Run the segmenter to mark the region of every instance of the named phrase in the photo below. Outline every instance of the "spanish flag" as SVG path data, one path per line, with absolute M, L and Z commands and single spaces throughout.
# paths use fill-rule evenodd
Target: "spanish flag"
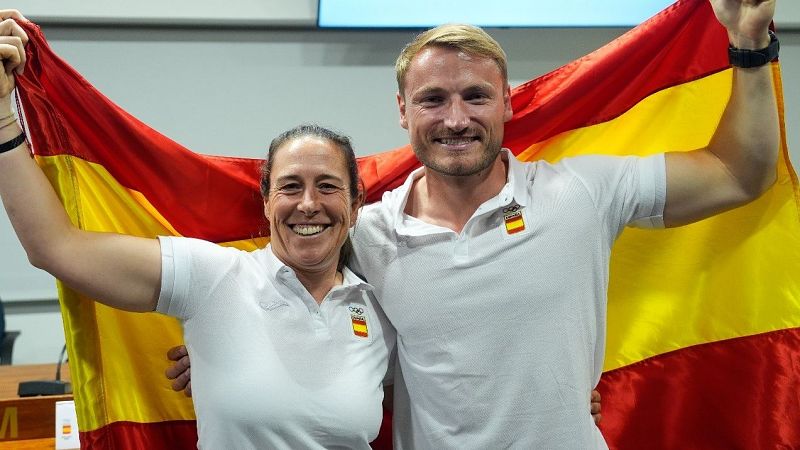
M 604 418 L 601 428 L 612 449 L 757 449 L 800 448 L 800 192 L 788 155 L 783 127 L 777 184 L 752 204 L 686 227 L 659 231 L 626 230 L 617 242 L 612 257 L 606 366 L 601 385 Z M 269 230 L 262 216 L 257 160 L 203 156 L 190 151 L 154 131 L 109 101 L 51 51 L 36 25 L 27 25 L 29 62 L 18 88 L 34 152 L 76 225 L 87 230 L 117 232 L 149 237 L 166 234 L 196 237 L 249 250 L 267 244 Z M 726 57 L 727 38 L 706 0 L 680 0 L 661 13 L 597 51 L 513 90 L 514 119 L 506 126 L 506 144 L 520 160 L 557 159 L 578 154 L 649 154 L 667 151 L 686 151 L 704 146 L 713 134 L 730 94 L 732 75 Z M 166 350 L 182 340 L 177 321 L 154 314 L 123 313 L 98 304 L 60 284 L 59 288 L 83 449 L 166 449 L 195 448 L 196 434 L 191 401 L 172 391 L 163 376 Z M 359 159 L 370 202 L 398 184 L 419 164 L 408 147 Z M 779 64 L 771 64 L 781 117 L 784 113 Z

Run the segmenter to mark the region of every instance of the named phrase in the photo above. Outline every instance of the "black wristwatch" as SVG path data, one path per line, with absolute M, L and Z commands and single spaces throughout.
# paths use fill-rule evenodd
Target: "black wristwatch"
M 756 50 L 739 49 L 729 45 L 728 50 L 730 65 L 741 68 L 752 68 L 762 66 L 776 59 L 778 56 L 780 45 L 777 37 L 773 31 L 769 30 L 770 41 L 768 46 L 762 49 Z

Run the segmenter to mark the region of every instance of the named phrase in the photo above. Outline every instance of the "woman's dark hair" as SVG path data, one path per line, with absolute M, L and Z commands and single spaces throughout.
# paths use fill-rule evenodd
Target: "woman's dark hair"
M 268 151 L 267 158 L 262 165 L 261 170 L 260 188 L 263 198 L 268 198 L 270 187 L 270 175 L 274 158 L 277 151 L 287 143 L 303 137 L 312 137 L 326 140 L 336 145 L 342 153 L 348 170 L 351 202 L 356 202 L 359 198 L 361 189 L 361 182 L 358 172 L 356 157 L 349 137 L 326 128 L 315 124 L 301 124 L 280 134 L 271 141 Z M 349 258 L 352 252 L 352 245 L 348 236 L 341 249 L 338 267 L 340 271 Z

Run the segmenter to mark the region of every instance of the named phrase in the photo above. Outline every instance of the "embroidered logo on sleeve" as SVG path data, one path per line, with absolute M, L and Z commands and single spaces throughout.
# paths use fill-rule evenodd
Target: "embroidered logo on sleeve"
M 349 309 L 351 317 L 352 328 L 355 335 L 359 337 L 366 338 L 368 337 L 368 329 L 366 316 L 364 307 L 359 305 L 350 305 Z
M 512 205 L 503 209 L 504 223 L 507 234 L 511 235 L 525 230 L 525 224 L 522 212 L 523 207 L 517 204 Z

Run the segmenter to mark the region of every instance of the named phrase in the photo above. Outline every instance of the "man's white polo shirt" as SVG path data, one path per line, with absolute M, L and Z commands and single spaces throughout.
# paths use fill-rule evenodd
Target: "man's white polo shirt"
M 353 234 L 355 251 L 352 267 L 375 287 L 375 295 L 398 334 L 394 424 L 396 448 L 444 449 L 531 448 L 575 450 L 607 447 L 589 413 L 589 393 L 599 380 L 603 364 L 609 260 L 612 243 L 628 223 L 661 227 L 665 196 L 664 155 L 639 158 L 592 156 L 572 158 L 553 165 L 545 162 L 520 163 L 506 151 L 501 155 L 508 163 L 508 181 L 499 194 L 481 205 L 460 233 L 413 218 L 403 213 L 410 188 L 424 169 L 413 172 L 403 186 L 384 195 L 382 203 L 365 207 Z

